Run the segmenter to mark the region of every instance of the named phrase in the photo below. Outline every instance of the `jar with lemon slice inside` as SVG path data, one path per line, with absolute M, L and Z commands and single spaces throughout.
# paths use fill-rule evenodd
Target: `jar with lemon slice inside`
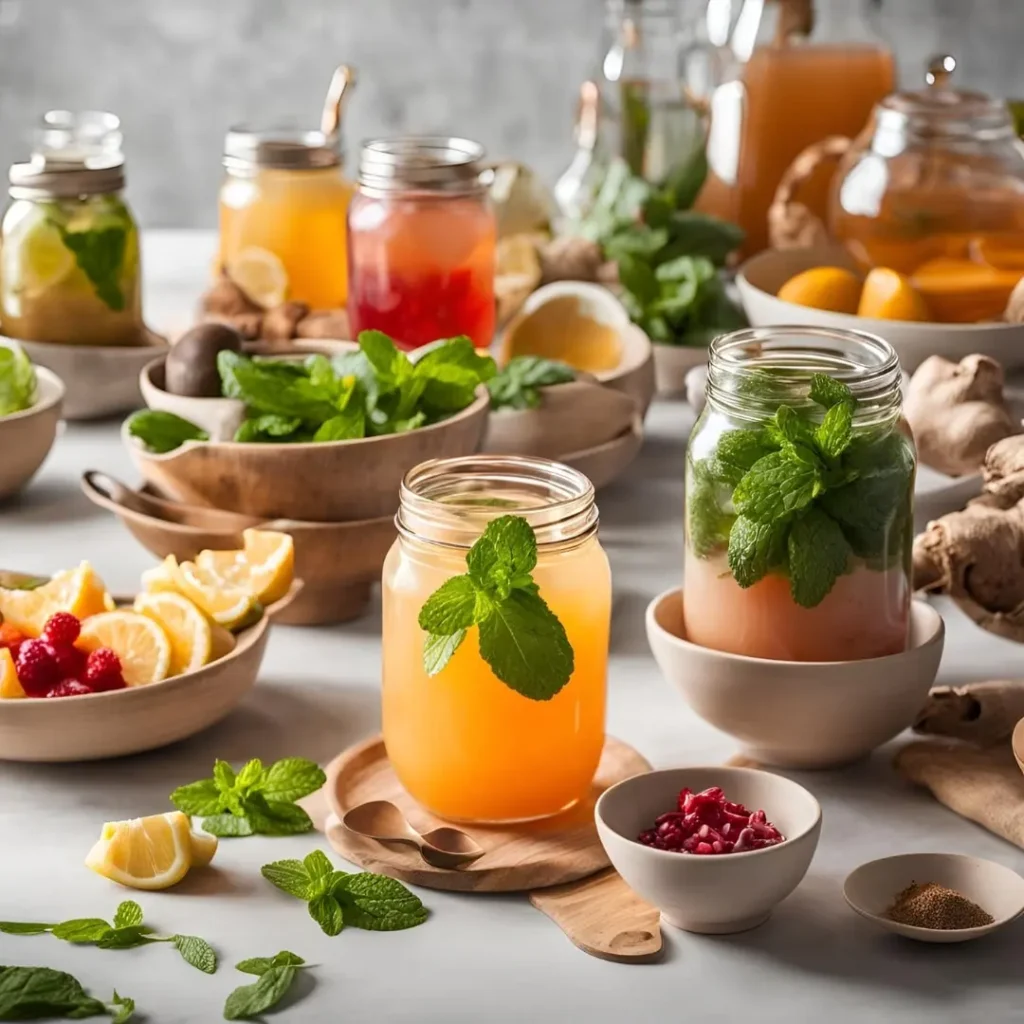
M 11 202 L 0 225 L 0 325 L 5 335 L 26 341 L 79 345 L 114 346 L 141 344 L 144 334 L 141 307 L 138 231 L 132 214 L 123 197 L 125 174 L 116 117 L 110 114 L 50 112 L 30 162 L 12 165 L 9 176 Z M 99 119 L 109 119 L 118 140 L 116 147 L 102 143 L 85 131 Z M 55 113 L 65 118 L 58 127 L 49 121 Z

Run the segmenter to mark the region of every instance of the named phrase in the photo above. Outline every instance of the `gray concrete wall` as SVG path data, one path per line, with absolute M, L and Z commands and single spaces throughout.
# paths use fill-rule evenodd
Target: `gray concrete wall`
M 517 155 L 553 179 L 570 157 L 569 133 L 578 83 L 594 70 L 600 42 L 601 0 L 0 0 L 0 166 L 26 154 L 28 130 L 40 112 L 55 106 L 110 109 L 123 116 L 129 156 L 130 197 L 143 224 L 150 226 L 213 225 L 223 132 L 229 123 L 249 119 L 266 123 L 300 114 L 314 122 L 333 66 L 341 60 L 357 64 L 362 78 L 345 127 L 350 152 L 369 134 L 451 130 L 483 141 L 493 155 Z M 884 30 L 897 49 L 904 81 L 918 81 L 924 57 L 938 50 L 953 50 L 960 59 L 964 82 L 989 90 L 1024 97 L 1024 0 L 885 0 Z M 860 0 L 818 0 L 826 22 Z

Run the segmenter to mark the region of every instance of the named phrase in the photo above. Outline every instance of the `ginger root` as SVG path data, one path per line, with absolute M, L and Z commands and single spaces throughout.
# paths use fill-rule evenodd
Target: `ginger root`
M 304 303 L 286 301 L 266 312 L 263 318 L 261 336 L 263 340 L 270 342 L 288 341 L 296 337 L 298 323 L 309 314 L 309 307 Z
M 951 476 L 969 475 L 980 469 L 991 445 L 1021 430 L 1007 409 L 1003 394 L 1004 377 L 1002 367 L 994 360 L 984 355 L 969 355 L 956 364 L 940 356 L 933 356 L 924 361 L 913 375 L 904 399 L 904 412 L 913 432 L 921 462 Z
M 296 331 L 298 338 L 313 339 L 346 340 L 350 338 L 351 330 L 348 314 L 344 308 L 336 309 L 313 310 L 297 322 Z
M 263 312 L 262 308 L 250 300 L 245 294 L 224 272 L 202 297 L 200 304 L 200 311 L 203 318 L 225 320 L 232 317 Z
M 598 281 L 598 270 L 604 262 L 601 248 L 598 243 L 581 237 L 566 235 L 552 240 L 539 249 L 541 271 L 541 284 L 567 280 L 591 282 Z

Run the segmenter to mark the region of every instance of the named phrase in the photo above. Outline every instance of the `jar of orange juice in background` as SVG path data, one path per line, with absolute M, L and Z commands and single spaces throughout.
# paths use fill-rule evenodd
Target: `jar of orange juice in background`
M 912 507 L 916 457 L 909 430 L 901 414 L 900 365 L 891 346 L 881 338 L 855 331 L 794 327 L 744 329 L 718 338 L 711 345 L 705 407 L 693 431 L 687 452 L 684 617 L 687 639 L 703 646 L 757 658 L 799 661 L 835 661 L 878 657 L 900 652 L 906 646 L 911 595 Z
M 501 822 L 535 819 L 556 814 L 587 796 L 604 744 L 606 675 L 611 611 L 611 582 L 608 562 L 597 537 L 598 516 L 592 484 L 576 470 L 544 459 L 482 455 L 424 463 L 409 473 L 402 486 L 397 538 L 383 568 L 383 732 L 389 759 L 401 783 L 416 800 L 440 816 L 458 821 Z M 459 589 L 449 580 L 468 574 L 478 584 L 466 612 L 482 611 L 460 636 L 455 608 L 443 631 L 455 634 L 455 651 L 443 666 L 429 657 L 428 635 L 420 625 L 423 606 L 440 587 Z M 539 664 L 522 679 L 510 674 L 518 643 L 533 650 Z M 536 539 L 536 564 L 520 542 L 524 531 Z M 551 652 L 552 630 L 564 629 L 563 641 Z M 538 600 L 561 625 L 557 629 L 538 607 Z M 500 535 L 495 545 L 486 543 L 492 531 Z
M 490 345 L 495 329 L 495 274 L 496 222 L 486 191 L 489 172 L 483 165 L 484 150 L 477 143 L 457 138 L 410 137 L 366 142 L 361 153 L 358 190 L 349 210 L 350 320 L 354 334 L 370 328 L 385 332 L 403 349 L 413 349 L 442 338 L 467 334 L 480 349 Z

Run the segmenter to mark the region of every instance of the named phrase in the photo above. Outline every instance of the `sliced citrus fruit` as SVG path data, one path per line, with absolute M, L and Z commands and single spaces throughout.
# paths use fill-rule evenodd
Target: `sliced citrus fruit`
M 245 587 L 230 583 L 209 570 L 190 562 L 174 565 L 173 572 L 177 590 L 191 600 L 217 623 L 227 629 L 238 628 L 250 619 L 258 604 L 256 597 Z
M 25 692 L 18 678 L 13 657 L 9 649 L 0 647 L 0 699 L 11 699 L 22 698 L 26 696 Z
M 294 576 L 294 547 L 292 537 L 286 533 L 248 529 L 243 532 L 245 551 L 223 551 L 203 550 L 197 557 L 195 564 L 231 585 L 246 588 L 265 606 L 284 597 L 291 586 Z
M 924 298 L 911 283 L 908 277 L 889 268 L 876 267 L 867 274 L 856 315 L 871 318 L 904 321 L 928 321 L 932 319 L 928 305 Z
M 830 266 L 823 266 L 809 269 L 789 279 L 779 290 L 778 299 L 801 306 L 839 313 L 852 314 L 856 313 L 861 291 L 861 280 L 848 269 Z
M 112 600 L 103 582 L 96 574 L 88 562 L 83 562 L 77 569 L 61 571 L 43 585 L 30 590 L 0 589 L 0 613 L 4 620 L 30 636 L 36 637 L 41 633 L 46 621 L 57 611 L 67 611 L 81 619 L 109 610 Z
M 154 567 L 143 572 L 141 578 L 142 587 L 144 591 L 149 593 L 162 592 L 177 592 L 177 587 L 174 576 L 174 571 L 177 565 L 177 561 L 174 555 L 168 555 L 163 562 Z
M 75 266 L 75 258 L 69 249 L 65 246 L 59 231 L 51 222 L 44 218 L 36 220 L 17 233 L 10 241 L 11 258 L 5 260 L 5 271 L 11 275 L 11 284 L 30 294 L 39 293 L 61 282 Z
M 251 301 L 266 309 L 280 305 L 287 298 L 288 280 L 287 271 L 278 256 L 266 249 L 255 247 L 246 247 L 225 265 L 229 277 Z
M 192 853 L 192 867 L 205 867 L 210 863 L 214 856 L 218 847 L 218 838 L 205 832 L 191 831 L 190 838 Z
M 180 594 L 169 592 L 158 592 L 138 595 L 134 603 L 134 611 L 151 618 L 163 628 L 171 644 L 171 657 L 169 675 L 177 675 L 197 670 L 211 661 L 212 650 L 212 633 L 210 623 L 206 616 L 192 601 Z
M 85 864 L 100 875 L 126 886 L 146 890 L 165 889 L 180 882 L 194 862 L 192 834 L 188 817 L 179 810 L 147 817 L 105 823 L 100 837 L 85 859 Z
M 1004 270 L 963 259 L 940 257 L 928 261 L 914 270 L 910 282 L 923 296 L 937 321 L 951 323 L 971 323 L 999 318 L 1003 314 L 1010 295 L 1021 276 L 1019 271 Z
M 134 611 L 118 610 L 94 615 L 83 623 L 77 646 L 84 650 L 91 651 L 101 647 L 109 648 L 117 654 L 121 662 L 124 679 L 128 687 L 140 686 L 163 680 L 169 675 L 172 661 L 172 645 L 163 627 L 146 615 Z

